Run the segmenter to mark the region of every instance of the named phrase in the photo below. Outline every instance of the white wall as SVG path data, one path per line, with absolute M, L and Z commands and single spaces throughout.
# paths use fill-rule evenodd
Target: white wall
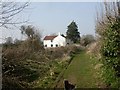
M 43 43 L 45 48 L 45 45 L 47 45 L 47 47 L 51 47 L 51 43 L 52 45 L 51 40 L 44 40 Z
M 50 41 L 52 40 L 45 40 L 43 41 L 44 45 L 44 48 L 46 44 L 48 46 L 46 47 L 51 47 L 51 43 L 53 46 L 53 47 L 57 47 L 55 46 L 58 45 L 58 47 L 67 45 L 66 44 L 66 38 L 62 37 L 64 36 L 59 35 L 58 36 L 54 38 L 52 42 Z
M 55 38 L 54 39 L 54 44 L 58 44 L 58 46 L 65 46 L 66 44 L 66 38 L 62 37 L 64 36 L 59 35 Z

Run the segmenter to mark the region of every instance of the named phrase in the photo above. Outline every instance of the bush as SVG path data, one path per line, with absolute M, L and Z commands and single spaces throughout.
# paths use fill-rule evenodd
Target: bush
M 96 29 L 99 35 L 100 35 L 101 45 L 101 51 L 100 49 L 102 63 L 104 64 L 103 74 L 104 80 L 108 86 L 109 85 L 110 87 L 119 88 L 120 88 L 119 79 L 120 81 L 120 16 L 119 18 L 120 14 L 119 12 L 120 10 L 120 2 L 113 3 L 109 3 L 105 2 L 105 7 L 104 5 L 105 11 L 104 16 L 100 16 L 103 18 L 100 19 L 99 17 L 100 21 L 99 19 L 97 23 L 97 27 Z M 114 11 L 111 10 L 115 9 L 114 10 Z
M 49 56 L 51 56 L 48 58 L 54 59 L 61 58 L 65 56 L 65 55 L 70 56 L 71 56 L 76 53 L 81 52 L 79 51 L 83 50 L 83 47 L 79 46 L 72 45 L 70 46 L 62 47 L 54 48 L 50 48 L 45 50 L 45 53 Z
M 108 74 L 108 79 L 105 81 L 108 82 L 112 85 L 113 86 L 112 84 L 114 83 L 114 86 L 115 84 L 114 82 L 115 82 L 116 80 L 116 85 L 119 85 L 117 84 L 118 80 L 117 82 L 118 79 L 116 78 L 120 78 L 120 53 L 119 49 L 120 45 L 120 38 L 119 40 L 120 36 L 119 30 L 120 26 L 120 22 L 118 23 L 116 22 L 115 24 L 110 26 L 106 32 L 105 34 L 106 34 L 104 41 L 103 39 L 104 44 L 102 46 L 101 51 L 103 58 L 103 62 L 105 66 L 106 64 L 106 68 L 108 66 L 109 68 L 106 69 L 106 73 L 109 69 L 110 68 L 111 68 L 111 70 Z M 112 79 L 109 74 L 114 74 L 112 75 L 113 77 Z M 117 86 L 115 87 L 119 87 L 120 88 L 119 86 Z M 112 80 L 112 81 L 108 81 L 111 80 Z M 113 82 L 113 81 L 113 80 L 115 81 Z
M 83 35 L 81 38 L 81 42 L 80 40 L 81 45 L 86 46 L 90 44 L 95 41 L 95 39 L 93 35 L 88 35 L 90 34 L 86 35 Z
M 32 87 L 32 84 L 29 83 L 31 83 L 40 77 L 43 77 L 46 72 L 46 71 L 50 68 L 44 65 L 44 61 L 46 64 L 48 61 L 48 57 L 47 59 L 45 55 L 42 54 L 44 53 L 41 53 L 45 50 L 44 49 L 40 49 L 43 47 L 39 47 L 39 49 L 35 50 L 37 49 L 32 50 L 34 49 L 29 45 L 28 47 L 28 44 L 29 40 L 25 40 L 27 41 L 21 42 L 20 44 L 14 45 L 16 44 L 12 45 L 8 45 L 7 47 L 3 45 L 2 56 L 2 70 L 3 78 L 2 82 L 3 80 L 3 86 L 1 87 L 6 88 L 10 88 L 8 87 L 14 88 L 15 86 L 21 88 L 25 88 L 29 87 L 28 88 Z

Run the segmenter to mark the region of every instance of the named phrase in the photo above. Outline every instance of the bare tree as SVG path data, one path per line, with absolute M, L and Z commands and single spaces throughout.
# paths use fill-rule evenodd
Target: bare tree
M 10 2 L 4 2 L 0 1 L 0 10 L 1 8 L 0 13 L 0 27 L 6 27 L 7 29 L 8 25 L 13 25 L 20 24 L 24 22 L 27 22 L 25 21 L 20 21 L 14 20 L 15 16 L 17 15 L 25 9 L 29 4 L 28 2 L 23 3 L 19 3 L 14 1 Z
M 110 2 L 112 3 L 108 2 L 104 2 L 103 5 L 103 10 L 99 12 L 101 13 L 97 13 L 96 26 L 96 31 L 100 36 L 104 35 L 104 33 L 109 24 L 114 24 L 115 21 L 116 23 L 116 19 L 117 21 L 119 17 L 120 19 L 120 2 Z

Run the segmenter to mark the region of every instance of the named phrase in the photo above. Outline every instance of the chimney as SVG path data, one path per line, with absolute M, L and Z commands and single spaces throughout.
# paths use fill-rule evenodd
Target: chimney
M 59 31 L 58 36 L 61 36 L 60 32 Z

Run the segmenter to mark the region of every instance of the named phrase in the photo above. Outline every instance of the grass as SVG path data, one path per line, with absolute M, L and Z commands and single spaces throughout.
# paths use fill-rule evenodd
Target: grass
M 37 82 L 35 86 L 33 87 L 36 88 L 53 88 L 57 79 L 58 78 L 59 78 L 61 73 L 64 69 L 65 66 L 68 66 L 69 62 L 68 64 L 69 59 L 63 60 L 59 59 L 54 61 L 53 61 L 49 63 L 50 67 L 50 70 L 46 71 L 46 75 L 44 75 L 44 77 L 37 80 L 36 82 Z M 52 72 L 52 76 L 51 74 Z
M 82 53 L 76 55 L 73 59 L 72 61 L 66 70 L 64 74 L 62 79 L 61 80 L 57 85 L 57 88 L 64 87 L 63 84 L 63 80 L 66 79 L 73 84 L 76 84 L 77 88 L 97 88 L 101 86 L 102 84 L 100 76 L 100 74 L 99 74 L 97 69 L 95 69 L 95 68 L 98 63 L 97 59 L 93 58 L 89 58 L 91 57 L 84 52 L 80 52 Z

